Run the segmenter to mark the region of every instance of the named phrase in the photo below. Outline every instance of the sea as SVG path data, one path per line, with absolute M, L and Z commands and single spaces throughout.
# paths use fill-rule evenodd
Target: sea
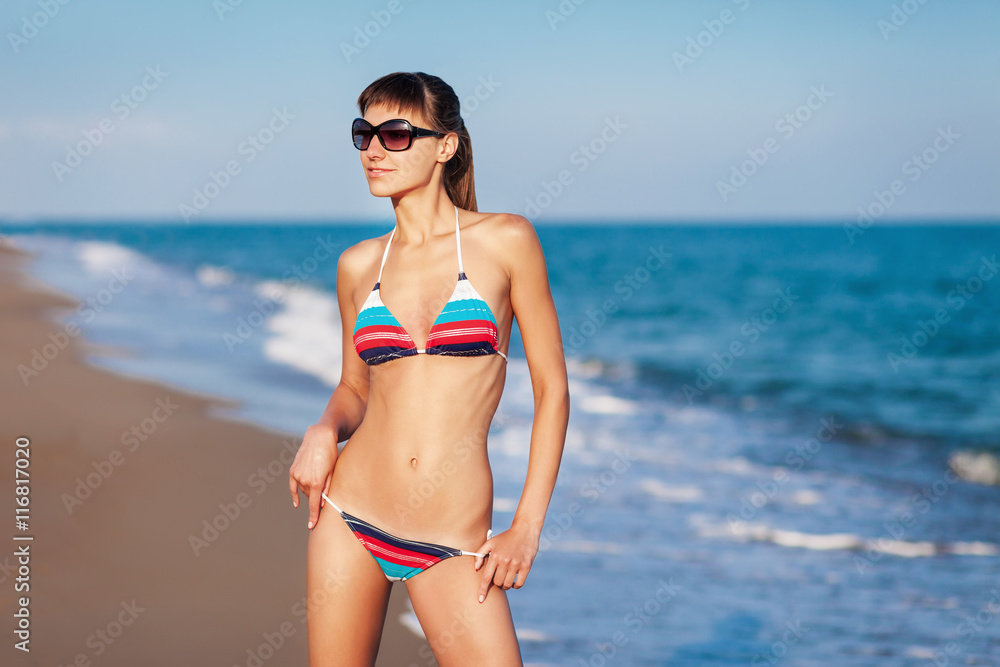
M 535 562 L 524 587 L 508 594 L 525 664 L 540 666 L 693 665 L 1000 665 L 1000 226 L 945 221 L 884 224 L 657 224 L 609 220 L 537 225 L 560 323 L 570 381 L 571 415 L 562 464 Z M 0 231 L 12 245 L 32 253 L 30 276 L 82 301 L 58 321 L 80 326 L 93 365 L 237 402 L 218 413 L 299 436 L 320 417 L 340 374 L 342 340 L 336 293 L 336 259 L 350 244 L 391 231 L 392 218 L 372 223 L 163 224 L 141 221 L 3 224 Z M 531 380 L 517 326 L 513 328 L 505 390 L 488 438 L 495 483 L 495 532 L 509 526 L 526 475 L 533 411 Z

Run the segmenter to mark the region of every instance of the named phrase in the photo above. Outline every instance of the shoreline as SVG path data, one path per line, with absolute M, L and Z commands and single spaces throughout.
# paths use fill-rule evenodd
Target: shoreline
M 182 662 L 198 654 L 198 663 L 259 664 L 307 664 L 305 587 L 307 531 L 305 513 L 292 508 L 287 492 L 287 470 L 300 441 L 299 437 L 217 414 L 239 404 L 226 398 L 202 395 L 152 380 L 125 376 L 87 362 L 88 353 L 106 350 L 58 323 L 57 316 L 79 302 L 36 280 L 25 270 L 32 255 L 0 238 L 0 307 L 4 324 L 0 357 L 7 371 L 0 382 L 3 409 L 2 440 L 13 450 L 19 438 L 27 438 L 29 483 L 28 542 L 15 542 L 12 523 L 9 546 L 0 556 L 0 582 L 11 594 L 0 597 L 0 609 L 13 629 L 19 596 L 29 596 L 30 654 L 14 648 L 14 639 L 2 650 L 6 664 L 72 664 L 80 656 L 103 665 L 146 664 L 154 654 L 158 662 Z M 394 586 L 377 664 L 396 665 L 422 661 L 420 649 L 428 644 L 397 620 L 409 610 L 404 586 Z M 15 592 L 16 547 L 30 544 L 29 590 Z M 14 505 L 14 454 L 11 450 L 3 496 Z

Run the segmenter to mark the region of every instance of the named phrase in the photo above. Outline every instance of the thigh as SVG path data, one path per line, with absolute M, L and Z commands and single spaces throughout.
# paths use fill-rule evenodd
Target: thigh
M 307 625 L 310 667 L 319 667 L 356 665 L 370 667 L 375 663 L 386 613 L 391 583 L 387 580 L 376 562 L 336 511 L 328 505 L 322 509 L 318 523 L 310 533 L 307 552 Z
M 467 556 L 458 556 L 444 560 L 405 582 L 415 612 L 436 659 L 441 667 L 476 665 L 487 666 L 522 666 L 522 660 L 505 591 L 492 585 L 484 602 L 479 604 L 478 595 L 481 573 L 474 570 L 475 558 Z

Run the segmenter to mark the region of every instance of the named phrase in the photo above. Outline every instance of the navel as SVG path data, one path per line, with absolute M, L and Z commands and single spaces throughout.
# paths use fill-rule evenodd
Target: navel
M 415 470 L 418 464 L 418 459 L 415 457 L 411 459 L 410 463 L 412 468 Z

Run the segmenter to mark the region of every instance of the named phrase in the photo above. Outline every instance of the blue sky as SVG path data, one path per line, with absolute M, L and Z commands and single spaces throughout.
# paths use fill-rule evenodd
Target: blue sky
M 1000 218 L 1000 2 L 715 0 L 699 2 L 522 1 L 479 3 L 378 0 L 350 3 L 250 0 L 175 0 L 168 2 L 6 0 L 0 10 L 0 218 L 161 219 L 183 221 L 181 212 L 231 161 L 238 168 L 193 219 L 386 219 L 392 205 L 370 195 L 348 132 L 358 94 L 373 80 L 392 71 L 423 71 L 441 76 L 457 90 L 473 141 L 480 210 L 519 212 L 540 223 L 564 220 L 854 220 L 861 206 L 885 221 L 919 218 Z M 371 36 L 347 56 L 342 48 L 366 30 Z M 243 142 L 252 134 L 273 140 L 258 150 Z M 83 141 L 85 156 L 67 157 Z

